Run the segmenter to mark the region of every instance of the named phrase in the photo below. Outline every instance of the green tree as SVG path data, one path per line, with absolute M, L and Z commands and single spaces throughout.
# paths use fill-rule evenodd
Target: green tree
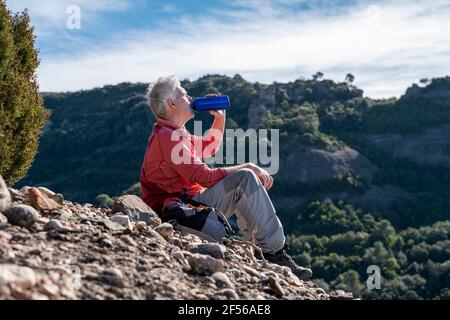
M 324 76 L 323 72 L 320 71 L 318 72 L 312 76 L 313 80 L 315 81 L 322 80 Z
M 37 151 L 40 132 L 49 116 L 49 112 L 44 108 L 39 92 L 35 71 L 39 63 L 37 50 L 35 48 L 35 39 L 27 11 L 13 15 L 7 8 L 4 1 L 0 0 L 0 126 L 0 173 L 5 179 L 7 184 L 11 185 L 22 178 L 29 168 Z
M 354 82 L 355 78 L 355 76 L 353 74 L 349 73 L 346 76 L 345 80 L 348 84 L 352 84 Z
M 361 282 L 359 274 L 354 270 L 350 270 L 341 274 L 340 274 L 332 284 L 338 289 L 339 289 L 351 292 L 357 297 L 361 296 L 361 295 L 365 289 L 365 287 Z
M 431 82 L 430 79 L 426 78 L 422 78 L 421 80 L 420 78 L 420 82 L 421 84 L 426 86 L 427 85 Z
M 122 195 L 135 195 L 140 196 L 141 194 L 141 187 L 139 182 L 132 185 L 128 188 L 122 192 Z
M 99 194 L 96 198 L 96 199 L 99 204 L 100 205 L 105 207 L 112 208 L 113 202 L 114 204 L 114 199 L 109 196 L 110 195 L 104 194 Z

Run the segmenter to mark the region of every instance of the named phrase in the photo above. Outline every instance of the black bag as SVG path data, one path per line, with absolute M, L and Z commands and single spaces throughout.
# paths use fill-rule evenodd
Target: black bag
M 177 229 L 183 232 L 192 233 L 212 242 L 222 242 L 222 238 L 228 238 L 234 233 L 226 218 L 221 211 L 217 209 L 191 199 L 175 199 L 164 207 L 161 216 L 161 221 L 173 224 L 175 229 Z

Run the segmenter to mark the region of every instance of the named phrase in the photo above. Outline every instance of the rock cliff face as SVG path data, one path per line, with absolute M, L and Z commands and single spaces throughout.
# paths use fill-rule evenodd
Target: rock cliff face
M 418 164 L 426 165 L 450 167 L 450 125 L 443 125 L 437 127 L 428 129 L 421 133 L 400 135 L 401 134 L 390 134 L 372 135 L 368 137 L 369 143 L 375 148 L 392 155 L 396 158 L 409 160 Z
M 318 183 L 336 178 L 351 172 L 369 182 L 367 188 L 363 193 L 341 192 L 330 192 L 324 191 L 307 195 L 302 195 L 298 194 L 294 196 L 284 195 L 278 196 L 273 199 L 276 208 L 286 210 L 294 210 L 313 200 L 323 200 L 327 199 L 338 200 L 342 200 L 354 204 L 377 213 L 387 209 L 394 203 L 400 199 L 407 199 L 412 196 L 403 189 L 393 185 L 385 185 L 379 186 L 371 184 L 371 181 L 378 168 L 362 154 L 347 146 L 335 151 L 331 151 L 319 149 L 299 149 L 294 151 L 285 159 L 281 162 L 279 174 L 276 177 L 279 183 L 285 182 Z
M 20 190 L 12 189 L 0 184 L 0 194 L 13 200 L 2 202 L 0 217 L 0 299 L 313 299 L 351 299 L 351 294 L 340 292 L 327 293 L 311 281 L 305 282 L 300 280 L 287 268 L 256 259 L 254 253 L 257 249 L 254 245 L 234 239 L 221 244 L 209 243 L 194 235 L 188 234 L 183 235 L 174 230 L 170 224 L 163 224 L 154 212 L 136 196 L 124 196 L 118 199 L 112 209 L 94 207 L 90 204 L 79 204 L 64 200 L 63 196 L 44 188 L 25 187 Z
M 300 148 L 291 152 L 282 163 L 280 167 L 280 173 L 278 177 L 282 180 L 305 182 L 312 182 L 312 183 L 334 178 L 340 175 L 345 175 L 348 171 L 352 171 L 364 178 L 370 179 L 376 171 L 376 167 L 366 158 L 357 151 L 347 146 L 335 151 L 330 151 L 319 149 L 306 149 Z

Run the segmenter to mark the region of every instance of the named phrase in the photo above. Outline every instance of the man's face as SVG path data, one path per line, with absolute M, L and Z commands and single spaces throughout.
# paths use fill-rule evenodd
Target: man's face
M 177 113 L 181 114 L 186 116 L 187 119 L 190 119 L 194 117 L 194 112 L 190 106 L 190 101 L 191 103 L 192 99 L 188 94 L 187 96 L 187 92 L 183 87 L 179 87 L 179 92 L 177 97 L 174 101 L 174 103 L 176 107 Z

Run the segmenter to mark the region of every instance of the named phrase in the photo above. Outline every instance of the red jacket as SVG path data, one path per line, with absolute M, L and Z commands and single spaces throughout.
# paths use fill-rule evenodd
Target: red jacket
M 141 170 L 141 176 L 140 178 L 142 199 L 154 210 L 160 215 L 165 200 L 174 197 L 183 197 L 185 193 L 184 189 L 187 189 L 187 197 L 191 198 L 196 194 L 206 188 L 211 187 L 224 178 L 227 174 L 226 170 L 222 168 L 211 169 L 201 160 L 205 149 L 213 141 L 208 141 L 202 137 L 189 134 L 185 127 L 178 128 L 172 123 L 166 120 L 161 119 L 157 119 L 150 137 Z M 181 164 L 176 156 L 177 154 L 182 155 L 185 160 Z M 212 150 L 212 157 L 218 150 Z M 173 137 L 177 138 L 176 141 L 171 141 Z M 171 153 L 174 151 L 175 156 Z

